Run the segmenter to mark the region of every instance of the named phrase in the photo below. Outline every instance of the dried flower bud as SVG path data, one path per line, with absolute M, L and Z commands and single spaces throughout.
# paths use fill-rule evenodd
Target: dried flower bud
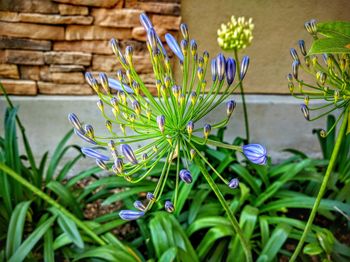
M 192 183 L 192 176 L 190 171 L 186 169 L 182 169 L 179 173 L 179 176 L 182 181 L 188 184 Z
M 174 210 L 175 209 L 173 203 L 170 201 L 168 199 L 165 203 L 165 210 L 170 213 L 172 213 Z
M 300 108 L 303 114 L 305 119 L 309 121 L 310 119 L 309 111 L 308 107 L 304 104 L 302 104 L 301 103 Z
M 230 188 L 235 189 L 239 186 L 239 180 L 236 178 L 232 178 L 234 179 L 231 179 L 228 185 Z
M 165 123 L 165 116 L 163 115 L 159 115 L 161 116 L 157 116 L 157 123 L 159 128 L 162 134 L 164 132 L 165 126 L 164 127 Z
M 121 144 L 120 147 L 120 149 L 122 153 L 127 160 L 133 164 L 137 164 L 138 162 L 132 149 L 128 144 Z
M 119 213 L 120 218 L 122 218 L 123 220 L 132 221 L 130 220 L 135 220 L 143 216 L 144 216 L 145 213 L 142 211 L 126 210 L 121 210 Z

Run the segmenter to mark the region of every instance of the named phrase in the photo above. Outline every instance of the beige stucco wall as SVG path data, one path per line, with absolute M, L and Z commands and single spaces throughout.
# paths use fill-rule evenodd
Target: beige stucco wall
M 243 52 L 251 57 L 251 61 L 250 68 L 245 82 L 248 92 L 257 93 L 288 93 L 285 77 L 290 70 L 291 59 L 289 53 L 290 47 L 297 46 L 298 39 L 303 39 L 310 45 L 311 39 L 304 29 L 304 22 L 313 18 L 319 21 L 340 20 L 350 20 L 350 0 L 292 0 L 288 1 L 276 0 L 182 0 L 182 13 L 183 21 L 187 23 L 190 29 L 191 36 L 199 42 L 199 50 L 208 50 L 212 57 L 220 51 L 216 41 L 216 32 L 221 23 L 228 21 L 232 15 L 241 16 L 252 17 L 255 25 L 254 34 L 254 39 L 252 45 Z

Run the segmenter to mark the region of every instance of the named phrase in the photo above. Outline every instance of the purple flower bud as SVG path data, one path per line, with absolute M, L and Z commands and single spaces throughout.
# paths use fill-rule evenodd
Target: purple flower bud
M 124 90 L 128 93 L 134 93 L 132 89 L 127 85 L 123 83 L 122 85 L 121 82 L 117 80 L 110 78 L 108 78 L 109 87 L 116 90 L 120 91 L 124 91 Z M 124 87 L 124 89 L 122 88 Z
M 148 157 L 147 153 L 144 153 L 142 156 L 142 160 L 145 161 L 149 158 Z
M 304 40 L 299 40 L 298 42 L 299 48 L 303 56 L 306 56 L 307 52 L 306 53 L 305 42 Z
M 108 82 L 108 78 L 106 74 L 104 73 L 99 73 L 100 82 L 106 93 L 109 94 L 110 92 Z
M 186 169 L 182 169 L 179 173 L 179 176 L 182 181 L 188 184 L 192 183 L 192 177 L 190 171 Z
M 187 42 L 189 39 L 188 27 L 187 24 L 181 23 L 180 26 L 180 30 L 183 37 Z
M 82 127 L 81 123 L 79 119 L 76 115 L 77 114 L 71 113 L 68 115 L 68 119 L 69 121 L 75 129 L 81 131 L 79 132 L 85 133 L 85 132 Z
M 138 200 L 133 203 L 135 204 L 133 204 L 135 208 L 141 211 L 145 211 L 146 209 L 146 208 L 142 202 Z
M 154 53 L 158 48 L 157 47 L 157 36 L 155 30 L 152 28 L 150 28 L 147 32 L 147 38 L 148 42 L 150 45 Z
M 97 151 L 91 148 L 89 148 L 83 147 L 85 148 L 81 148 L 81 152 L 88 157 L 95 158 L 93 159 L 98 159 L 104 161 L 108 161 L 109 159 L 109 157 L 100 153 Z
M 135 100 L 135 101 L 132 102 L 132 106 L 136 114 L 139 115 L 141 112 L 141 107 L 139 102 Z
M 231 179 L 228 185 L 230 188 L 234 189 L 238 187 L 239 185 L 239 180 L 237 178 L 233 178 L 232 181 Z
M 184 60 L 184 57 L 182 52 L 176 40 L 171 34 L 167 33 L 165 36 L 165 39 L 168 45 L 175 55 L 182 61 Z
M 301 103 L 300 108 L 303 114 L 305 119 L 309 121 L 310 120 L 310 116 L 308 107 L 304 104 L 302 104 Z
M 118 158 L 115 159 L 113 167 L 113 170 L 120 174 L 123 173 L 124 167 L 123 161 L 122 159 L 118 157 Z
M 96 165 L 100 167 L 100 168 L 104 170 L 108 170 L 108 168 L 104 161 L 100 160 L 101 159 L 96 159 Z
M 128 144 L 121 144 L 120 147 L 122 153 L 127 160 L 134 164 L 137 164 L 138 162 L 132 149 Z
M 226 103 L 226 107 L 227 117 L 230 117 L 232 114 L 236 106 L 236 102 L 233 100 L 231 100 Z
M 214 81 L 216 81 L 217 77 L 218 72 L 217 74 L 217 72 L 216 59 L 212 59 L 211 63 L 211 67 L 212 79 Z
M 297 60 L 293 61 L 292 66 L 292 72 L 295 79 L 298 80 L 298 69 L 300 64 L 299 61 L 295 61 Z
M 267 161 L 267 153 L 266 148 L 259 144 L 249 144 L 243 146 L 243 154 L 253 163 L 260 165 L 265 165 Z
M 155 197 L 153 193 L 148 192 L 146 196 L 146 198 L 150 201 L 156 200 L 155 199 Z
M 92 139 L 86 136 L 85 135 L 85 131 L 81 132 L 80 130 L 74 129 L 74 133 L 82 139 L 87 142 L 92 144 L 96 145 L 96 142 Z
M 317 28 L 316 21 L 315 19 L 311 19 L 311 20 L 305 23 L 304 26 L 305 24 L 305 28 L 311 35 L 315 36 L 317 33 Z
M 135 220 L 143 216 L 144 216 L 145 212 L 141 211 L 127 210 L 121 210 L 119 213 L 120 218 L 123 218 L 121 219 L 129 221 L 131 220 Z
M 144 13 L 143 12 L 140 16 L 140 21 L 142 25 L 146 30 L 147 31 L 152 28 L 153 28 L 153 26 L 147 15 Z
M 165 209 L 167 212 L 172 213 L 174 210 L 174 206 L 172 202 L 168 200 L 165 202 Z
M 249 63 L 250 60 L 248 56 L 244 56 L 241 63 L 240 74 L 240 79 L 243 80 L 245 76 L 248 69 Z
M 184 39 L 180 42 L 180 44 L 181 50 L 184 56 L 188 55 L 187 54 L 188 45 L 188 41 Z
M 217 70 L 218 80 L 221 81 L 224 79 L 226 66 L 226 61 L 224 55 L 220 53 L 216 58 L 216 64 Z
M 300 62 L 300 60 L 296 50 L 293 48 L 291 48 L 290 51 L 290 53 L 294 61 L 296 61 Z
M 230 86 L 233 82 L 235 77 L 236 69 L 236 63 L 234 59 L 230 57 L 229 57 L 226 62 L 226 76 L 227 84 Z
M 293 76 L 290 72 L 287 76 L 288 83 L 289 82 L 293 82 Z
M 94 137 L 94 130 L 92 126 L 93 125 L 88 125 L 90 124 L 86 125 L 85 126 L 85 135 L 93 139 Z
M 164 132 L 164 127 L 165 129 L 164 125 L 165 123 L 165 119 L 164 115 L 159 115 L 161 116 L 157 116 L 157 123 L 159 128 L 162 133 Z
M 209 135 L 211 131 L 211 125 L 209 124 L 205 124 L 204 127 L 204 131 L 203 129 L 204 135 L 205 136 L 203 137 L 208 138 Z
M 193 131 L 194 127 L 194 125 L 193 121 L 189 121 L 187 125 L 187 130 L 188 134 L 190 134 L 191 135 Z

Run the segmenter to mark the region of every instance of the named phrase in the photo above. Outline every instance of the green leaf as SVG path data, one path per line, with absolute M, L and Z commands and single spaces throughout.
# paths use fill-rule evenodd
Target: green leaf
M 229 166 L 238 174 L 239 178 L 240 177 L 250 186 L 256 195 L 259 195 L 261 191 L 260 187 L 261 185 L 261 180 L 257 179 L 251 175 L 247 169 L 243 166 L 239 164 L 234 164 Z
M 52 225 L 56 218 L 57 217 L 52 217 L 48 219 L 34 230 L 27 238 L 19 247 L 11 257 L 8 262 L 12 262 L 23 261 L 29 253 L 46 232 Z
M 129 262 L 133 262 L 138 261 L 135 259 L 127 253 L 121 250 L 119 250 L 116 246 L 110 245 L 106 245 L 99 247 L 90 249 L 75 257 L 76 258 L 72 261 L 77 261 L 83 259 L 86 261 L 87 258 L 99 258 L 105 260 L 114 262 L 117 261 Z
M 325 229 L 324 228 L 321 232 L 317 232 L 316 235 L 320 245 L 327 254 L 331 254 L 333 250 L 335 240 L 333 235 L 329 230 Z
M 327 53 L 327 54 L 346 53 L 350 53 L 350 39 L 346 38 L 327 38 L 323 39 L 318 39 L 314 41 L 308 53 L 308 55 L 322 54 Z
M 159 258 L 159 262 L 171 262 L 175 260 L 177 254 L 177 250 L 176 247 L 172 247 L 170 248 L 162 254 L 163 255 Z
M 201 230 L 202 229 L 210 227 L 227 226 L 229 227 L 231 224 L 229 220 L 227 218 L 223 217 L 216 216 L 214 217 L 207 217 L 209 216 L 201 218 L 195 220 L 189 227 L 187 230 L 187 235 L 190 236 L 197 231 Z
M 323 253 L 323 249 L 321 247 L 318 243 L 310 243 L 306 245 L 303 250 L 303 253 L 308 255 L 312 256 L 321 255 L 319 254 Z
M 262 251 L 258 259 L 257 258 L 257 262 L 268 261 L 272 261 L 276 256 L 287 239 L 290 232 L 292 228 L 290 226 L 283 224 L 279 224 L 274 230 L 270 238 L 265 246 Z
M 22 240 L 24 226 L 27 212 L 30 205 L 31 201 L 26 201 L 18 204 L 16 206 L 11 216 L 11 217 L 8 228 L 6 243 L 6 257 L 9 258 L 11 257 L 20 245 Z
M 347 125 L 348 123 L 347 128 L 346 134 L 347 136 L 350 132 L 350 110 L 348 110 L 348 117 L 347 115 L 348 119 L 347 121 L 348 121 Z
M 349 38 L 350 40 L 350 22 L 340 21 L 333 21 L 335 22 L 330 22 L 318 23 L 317 26 L 317 32 L 327 37 L 334 38 L 339 38 L 337 37 L 344 38 Z
M 53 262 L 55 261 L 54 256 L 53 239 L 53 231 L 50 227 L 44 235 L 44 252 L 43 257 L 44 255 L 44 261 L 47 262 Z
M 142 186 L 134 188 L 121 192 L 116 193 L 110 196 L 102 202 L 102 205 L 108 205 L 120 200 L 121 200 L 130 196 L 135 195 L 139 193 L 151 191 L 155 187 L 152 185 L 148 186 Z
M 239 224 L 241 229 L 242 229 L 244 236 L 248 241 L 249 242 L 251 238 L 255 228 L 259 212 L 260 211 L 256 208 L 249 205 L 245 206 L 241 214 Z M 245 257 L 240 239 L 238 235 L 235 235 L 233 239 L 230 244 L 229 249 L 228 261 L 232 261 L 235 260 L 240 261 L 244 261 Z
M 58 223 L 60 227 L 67 235 L 77 247 L 82 248 L 80 249 L 84 248 L 84 243 L 83 241 L 76 225 L 74 222 L 63 214 L 61 213 L 59 213 L 58 219 Z

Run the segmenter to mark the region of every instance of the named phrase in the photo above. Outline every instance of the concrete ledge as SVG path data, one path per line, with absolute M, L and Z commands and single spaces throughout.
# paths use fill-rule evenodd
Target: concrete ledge
M 307 122 L 302 115 L 299 108 L 301 101 L 289 96 L 261 95 L 247 95 L 247 101 L 250 120 L 251 138 L 251 142 L 255 142 L 264 144 L 275 161 L 286 158 L 289 154 L 282 151 L 283 149 L 292 148 L 302 151 L 313 156 L 320 156 L 320 148 L 316 136 L 312 134 L 312 128 L 318 128 L 325 127 L 326 117 L 314 122 Z M 53 151 L 58 142 L 71 127 L 67 119 L 67 115 L 71 112 L 76 113 L 82 121 L 93 125 L 97 134 L 105 133 L 104 121 L 99 112 L 96 106 L 97 96 L 38 96 L 34 98 L 30 97 L 12 96 L 11 99 L 15 105 L 19 105 L 19 115 L 24 125 L 35 154 L 38 157 L 48 150 Z M 236 136 L 244 136 L 244 127 L 242 110 L 242 106 L 239 96 L 235 95 L 237 106 L 235 111 L 229 123 L 225 136 L 226 142 L 232 142 Z M 225 107 L 224 103 L 202 121 L 208 123 L 213 123 L 225 117 Z M 2 120 L 6 107 L 6 102 L 2 96 L 0 99 L 0 112 Z M 84 142 L 75 137 L 69 142 L 84 146 Z M 3 121 L 0 121 L 0 132 L 3 136 Z M 195 126 L 200 128 L 200 123 Z M 93 164 L 93 160 L 87 163 Z

